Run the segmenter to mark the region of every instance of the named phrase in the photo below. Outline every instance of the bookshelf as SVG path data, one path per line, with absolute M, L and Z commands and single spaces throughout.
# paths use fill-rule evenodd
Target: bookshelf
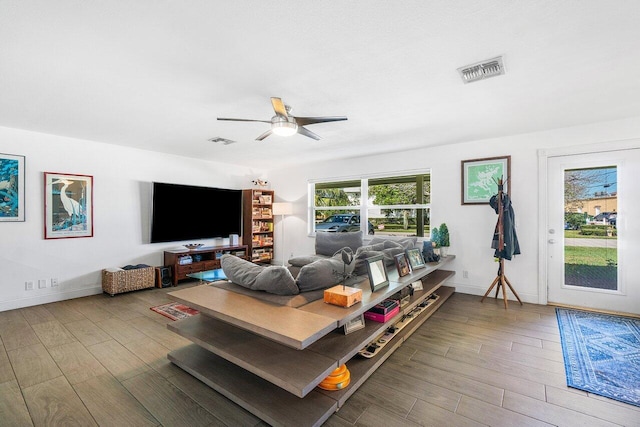
M 274 191 L 262 189 L 249 189 L 243 191 L 243 244 L 248 247 L 248 256 L 251 261 L 257 263 L 269 263 L 273 260 L 274 250 L 274 224 L 273 211 Z

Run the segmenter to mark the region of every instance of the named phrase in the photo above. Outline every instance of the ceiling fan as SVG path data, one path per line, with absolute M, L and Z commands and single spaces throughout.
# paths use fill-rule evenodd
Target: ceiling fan
M 217 118 L 218 120 L 233 121 L 258 122 L 271 123 L 271 128 L 256 138 L 256 140 L 261 141 L 273 133 L 282 136 L 290 136 L 296 133 L 303 135 L 316 140 L 321 139 L 318 135 L 308 130 L 303 126 L 307 125 L 326 122 L 341 121 L 347 120 L 347 118 L 342 116 L 310 117 L 295 117 L 290 114 L 291 107 L 284 104 L 280 98 L 276 97 L 271 97 L 271 101 L 275 114 L 270 120 L 241 119 L 235 118 Z

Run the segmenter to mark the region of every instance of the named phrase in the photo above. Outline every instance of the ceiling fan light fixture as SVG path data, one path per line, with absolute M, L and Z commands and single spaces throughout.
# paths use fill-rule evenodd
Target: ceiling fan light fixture
M 318 141 L 320 137 L 305 127 L 306 125 L 347 120 L 347 117 L 337 116 L 311 117 L 293 117 L 290 113 L 291 108 L 283 103 L 282 98 L 271 97 L 272 106 L 275 114 L 270 121 L 253 119 L 231 118 L 224 118 L 218 117 L 217 120 L 230 121 L 270 123 L 270 128 L 255 139 L 261 141 L 273 134 L 281 136 L 290 136 L 296 133 Z
M 295 134 L 298 130 L 298 126 L 296 123 L 285 121 L 281 121 L 272 123 L 272 130 L 276 135 L 283 136 L 290 136 Z

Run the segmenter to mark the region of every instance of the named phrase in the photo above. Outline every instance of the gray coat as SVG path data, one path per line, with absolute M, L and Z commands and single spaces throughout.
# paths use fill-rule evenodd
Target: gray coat
M 513 255 L 521 254 L 515 228 L 515 215 L 513 209 L 512 204 L 508 195 L 503 193 L 502 201 L 503 219 L 503 238 L 504 246 L 502 250 L 499 249 L 499 234 L 498 223 L 496 223 L 491 246 L 495 250 L 494 257 L 511 260 Z M 492 196 L 489 203 L 496 213 L 498 213 L 498 193 L 497 195 Z

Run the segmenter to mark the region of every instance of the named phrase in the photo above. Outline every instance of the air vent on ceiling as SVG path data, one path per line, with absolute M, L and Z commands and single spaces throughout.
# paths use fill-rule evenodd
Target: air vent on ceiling
M 215 137 L 210 139 L 207 141 L 218 143 L 220 143 L 224 145 L 228 145 L 237 142 L 235 141 L 220 137 Z
M 504 74 L 505 72 L 502 56 L 458 68 L 458 70 L 464 83 L 468 83 L 492 77 Z

